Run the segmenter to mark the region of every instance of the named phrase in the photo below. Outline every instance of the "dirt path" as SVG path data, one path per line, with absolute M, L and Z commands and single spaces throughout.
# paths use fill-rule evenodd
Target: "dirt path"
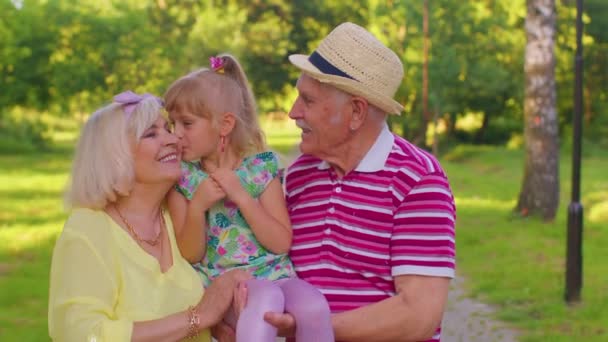
M 506 326 L 506 324 L 495 319 L 495 311 L 491 306 L 466 297 L 463 285 L 464 279 L 459 276 L 452 281 L 448 301 L 448 306 L 443 320 L 442 331 L 442 342 L 513 342 L 518 341 L 516 331 Z

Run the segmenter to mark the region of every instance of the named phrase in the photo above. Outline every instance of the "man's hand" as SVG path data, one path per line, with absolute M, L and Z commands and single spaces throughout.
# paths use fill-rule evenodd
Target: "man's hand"
M 295 337 L 296 323 L 294 317 L 290 314 L 286 313 L 266 312 L 264 316 L 264 320 L 278 329 L 278 336 L 287 337 Z

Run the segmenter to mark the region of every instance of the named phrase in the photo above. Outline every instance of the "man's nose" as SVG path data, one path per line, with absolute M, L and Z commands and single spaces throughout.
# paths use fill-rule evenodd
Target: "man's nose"
M 288 115 L 290 119 L 296 120 L 300 118 L 302 118 L 300 107 L 298 104 L 298 100 L 296 100 L 296 101 L 291 108 Z

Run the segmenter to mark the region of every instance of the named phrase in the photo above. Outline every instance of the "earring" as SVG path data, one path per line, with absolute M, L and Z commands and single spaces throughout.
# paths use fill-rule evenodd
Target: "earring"
M 225 149 L 225 136 L 221 136 L 220 139 L 220 152 L 222 152 L 223 153 Z

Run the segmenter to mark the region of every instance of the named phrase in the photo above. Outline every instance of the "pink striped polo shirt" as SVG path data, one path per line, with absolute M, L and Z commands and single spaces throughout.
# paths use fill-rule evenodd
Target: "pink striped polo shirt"
M 290 254 L 298 276 L 316 286 L 326 297 L 334 313 L 353 309 L 388 298 L 396 294 L 392 277 L 410 274 L 453 278 L 455 265 L 455 207 L 454 200 L 446 175 L 435 158 L 402 138 L 391 133 L 386 125 L 375 143 L 355 169 L 340 179 L 327 163 L 315 157 L 303 154 L 289 167 L 286 178 L 286 192 L 288 208 L 293 228 L 293 244 Z M 439 341 L 439 328 L 431 341 Z

